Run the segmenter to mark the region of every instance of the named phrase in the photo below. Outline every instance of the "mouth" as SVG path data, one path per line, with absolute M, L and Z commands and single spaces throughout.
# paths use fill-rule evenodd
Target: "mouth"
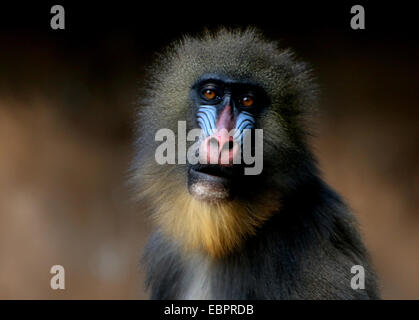
M 190 166 L 188 174 L 188 188 L 191 195 L 200 200 L 211 202 L 227 201 L 232 199 L 233 196 L 232 191 L 232 182 L 233 174 L 232 170 L 216 165 L 198 165 L 196 166 Z

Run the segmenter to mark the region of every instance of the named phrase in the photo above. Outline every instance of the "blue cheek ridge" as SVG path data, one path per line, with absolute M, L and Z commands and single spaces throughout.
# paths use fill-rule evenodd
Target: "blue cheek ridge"
M 237 118 L 236 125 L 236 131 L 234 135 L 234 139 L 238 141 L 242 142 L 243 136 L 243 131 L 246 129 L 253 129 L 255 126 L 255 121 L 253 115 L 248 112 L 244 111 L 242 111 Z
M 206 136 L 210 136 L 215 131 L 216 127 L 216 121 L 217 111 L 215 106 L 207 105 L 203 105 L 199 107 L 197 114 L 197 121 L 199 125 L 203 131 Z
M 197 121 L 199 125 L 204 132 L 205 136 L 209 136 L 213 134 L 216 128 L 217 110 L 215 106 L 207 105 L 201 105 L 198 110 L 197 115 Z M 243 137 L 243 131 L 246 129 L 253 129 L 255 125 L 255 120 L 252 114 L 246 111 L 242 111 L 238 115 L 235 128 L 236 130 L 234 135 L 234 139 L 241 142 Z

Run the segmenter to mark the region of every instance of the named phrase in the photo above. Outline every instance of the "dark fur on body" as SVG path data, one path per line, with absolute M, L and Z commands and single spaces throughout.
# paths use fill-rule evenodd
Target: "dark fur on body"
M 337 195 L 314 175 L 305 185 L 283 199 L 281 212 L 273 215 L 269 222 L 263 225 L 256 236 L 247 240 L 242 250 L 233 253 L 224 259 L 215 262 L 212 271 L 211 291 L 213 299 L 378 299 L 378 294 L 375 276 L 367 261 L 367 254 L 355 228 L 355 222 Z M 151 299 L 183 299 L 183 292 L 187 289 L 191 275 L 188 271 L 193 264 L 170 239 L 156 231 L 151 238 L 147 246 L 144 257 L 147 267 L 147 284 L 152 288 Z M 365 267 L 366 279 L 365 290 L 353 290 L 350 286 L 351 276 L 350 270 L 353 265 L 361 265 Z
M 162 55 L 152 70 L 138 119 L 139 131 L 137 143 L 138 151 L 134 163 L 133 181 L 139 188 L 139 198 L 150 203 L 150 215 L 156 223 L 156 229 L 146 247 L 143 260 L 147 269 L 147 284 L 151 290 L 151 299 L 211 298 L 216 299 L 377 299 L 378 291 L 374 273 L 369 264 L 367 254 L 358 234 L 354 218 L 340 199 L 320 178 L 315 161 L 306 144 L 306 117 L 315 102 L 315 88 L 305 64 L 296 62 L 290 51 L 278 49 L 275 43 L 268 42 L 255 30 L 233 31 L 222 30 L 214 34 L 206 34 L 200 38 L 185 38 Z M 197 209 L 201 205 L 189 197 L 186 177 L 189 165 L 157 165 L 154 161 L 154 151 L 158 144 L 154 140 L 154 133 L 161 128 L 169 128 L 177 132 L 177 120 L 187 120 L 187 129 L 196 128 L 195 110 L 190 98 L 191 87 L 202 75 L 212 73 L 259 84 L 269 97 L 269 105 L 256 119 L 256 127 L 264 130 L 264 169 L 260 176 L 243 176 L 238 178 L 238 192 L 232 204 L 210 207 L 203 204 L 202 213 Z M 366 269 L 366 290 L 353 290 L 349 283 L 354 275 L 350 272 L 352 265 L 362 265 Z M 194 276 L 205 293 L 195 295 L 188 293 L 194 285 Z M 211 222 L 220 218 L 215 212 L 228 215 L 219 222 L 198 224 L 200 218 Z M 210 240 L 198 237 L 211 234 Z M 217 244 L 218 236 L 223 240 Z

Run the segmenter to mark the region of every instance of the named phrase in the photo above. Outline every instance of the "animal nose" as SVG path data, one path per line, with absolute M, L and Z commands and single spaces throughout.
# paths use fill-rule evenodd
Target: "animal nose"
M 205 163 L 212 164 L 217 164 L 227 166 L 232 165 L 235 157 L 238 153 L 239 148 L 237 143 L 234 140 L 232 136 L 228 134 L 227 130 L 219 130 L 212 135 L 205 138 L 201 145 L 200 154 L 201 160 L 204 160 Z

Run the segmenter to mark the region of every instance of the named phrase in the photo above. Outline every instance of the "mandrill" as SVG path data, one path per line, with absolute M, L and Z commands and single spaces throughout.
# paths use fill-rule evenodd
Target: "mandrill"
M 139 103 L 137 139 L 132 178 L 139 201 L 146 204 L 155 229 L 145 249 L 143 260 L 147 275 L 146 280 L 152 299 L 378 299 L 379 295 L 374 272 L 369 261 L 368 255 L 358 233 L 355 219 L 341 199 L 321 178 L 314 158 L 306 142 L 309 130 L 308 115 L 316 104 L 316 89 L 306 65 L 295 60 L 291 51 L 280 49 L 275 42 L 268 41 L 256 29 L 232 30 L 221 29 L 214 33 L 206 32 L 199 37 L 185 37 L 168 48 L 158 59 L 149 73 L 143 97 Z M 195 141 L 186 141 L 188 149 L 194 144 L 198 146 L 193 153 L 199 161 L 182 160 L 177 153 L 176 164 L 160 163 L 156 160 L 156 151 L 161 143 L 155 136 L 160 129 L 169 129 L 176 133 L 175 146 L 166 150 L 169 154 L 182 140 L 177 132 L 178 124 L 183 121 L 187 131 L 199 129 L 200 134 Z M 245 174 L 252 165 L 233 160 L 242 157 L 244 140 L 250 143 L 253 156 L 263 159 L 263 170 L 256 170 L 256 174 Z M 352 287 L 351 281 L 355 275 L 350 271 L 354 265 L 363 267 L 364 287 Z M 251 134 L 259 130 L 263 133 L 262 140 Z

